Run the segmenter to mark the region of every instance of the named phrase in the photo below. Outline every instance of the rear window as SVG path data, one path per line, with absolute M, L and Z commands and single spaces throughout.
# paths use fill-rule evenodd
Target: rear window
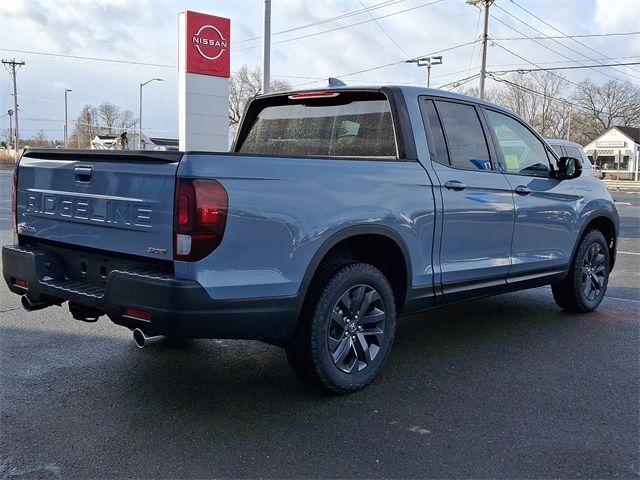
M 583 163 L 583 168 L 588 168 L 592 166 L 589 162 L 585 162 L 583 154 L 581 150 L 576 147 L 572 146 L 565 146 L 565 151 L 566 149 L 567 156 L 581 160 Z M 589 163 L 588 165 L 586 164 Z
M 563 157 L 564 155 L 564 153 L 561 146 L 557 144 L 550 144 L 550 145 L 553 150 L 558 156 L 559 157 Z
M 384 159 L 397 159 L 398 155 L 390 106 L 388 100 L 381 94 L 359 95 L 355 97 L 347 92 L 342 92 L 333 98 L 279 99 L 288 103 L 267 106 L 261 110 L 255 119 L 238 151 L 242 153 L 297 156 L 378 157 Z

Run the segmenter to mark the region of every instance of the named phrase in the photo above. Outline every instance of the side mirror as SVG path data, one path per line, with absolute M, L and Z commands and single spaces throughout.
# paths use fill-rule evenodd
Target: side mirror
M 558 162 L 558 168 L 556 172 L 556 177 L 560 180 L 565 180 L 572 179 L 576 178 L 580 176 L 582 172 L 582 164 L 581 160 L 571 157 L 561 157 Z

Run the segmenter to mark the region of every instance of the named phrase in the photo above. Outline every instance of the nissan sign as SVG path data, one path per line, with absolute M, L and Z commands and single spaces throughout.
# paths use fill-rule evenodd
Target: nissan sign
M 186 11 L 186 32 L 187 40 L 184 44 L 186 49 L 186 72 L 191 73 L 229 78 L 230 74 L 230 19 L 195 12 Z

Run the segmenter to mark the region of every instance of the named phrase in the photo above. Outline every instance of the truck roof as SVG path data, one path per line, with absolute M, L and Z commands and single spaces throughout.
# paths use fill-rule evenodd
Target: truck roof
M 264 95 L 258 95 L 256 98 L 274 97 L 295 94 L 294 93 L 344 91 L 370 91 L 374 92 L 389 89 L 393 89 L 401 91 L 405 97 L 413 98 L 426 95 L 429 96 L 462 100 L 468 101 L 483 105 L 517 116 L 517 114 L 497 104 L 488 101 L 454 92 L 438 89 L 407 85 L 397 84 L 387 84 L 385 85 L 352 85 L 298 89 L 271 93 Z

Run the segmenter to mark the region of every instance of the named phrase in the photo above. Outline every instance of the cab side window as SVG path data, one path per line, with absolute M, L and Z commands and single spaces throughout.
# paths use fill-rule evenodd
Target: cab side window
M 436 101 L 435 105 L 443 127 L 449 154 L 450 165 L 454 168 L 468 170 L 491 170 L 491 165 L 487 143 L 478 115 L 474 106 L 446 101 Z
M 501 151 L 503 159 L 501 163 L 502 170 L 508 173 L 533 176 L 550 177 L 551 169 L 545 146 L 531 131 L 518 121 L 506 115 L 486 109 L 486 116 Z

